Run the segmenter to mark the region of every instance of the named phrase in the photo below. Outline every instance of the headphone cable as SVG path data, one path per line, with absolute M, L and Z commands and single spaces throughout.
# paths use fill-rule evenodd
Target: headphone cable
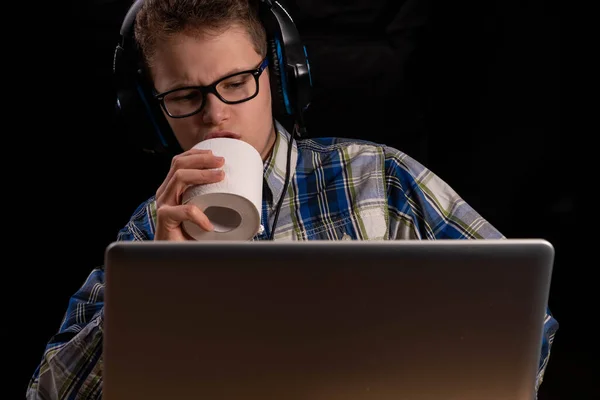
M 286 174 L 284 184 L 282 191 L 275 213 L 274 219 L 270 233 L 269 240 L 274 240 L 275 231 L 283 201 L 290 181 L 291 161 L 291 157 L 293 144 L 296 137 L 296 135 L 299 131 L 301 136 L 305 136 L 306 130 L 302 114 L 300 114 L 299 121 L 294 125 L 288 146 L 287 157 Z

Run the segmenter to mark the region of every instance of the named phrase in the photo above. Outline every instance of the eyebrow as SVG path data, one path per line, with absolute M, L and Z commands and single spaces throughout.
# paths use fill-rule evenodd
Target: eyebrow
M 187 79 L 182 81 L 178 80 L 174 84 L 170 84 L 163 92 L 165 92 L 180 88 L 188 87 L 193 86 L 209 86 L 207 85 L 200 85 Z M 215 82 L 228 76 L 239 72 L 251 70 L 255 69 L 260 66 L 263 60 L 261 60 L 256 66 L 252 67 L 238 67 L 234 68 L 223 74 L 218 78 L 212 81 L 209 85 L 213 84 Z

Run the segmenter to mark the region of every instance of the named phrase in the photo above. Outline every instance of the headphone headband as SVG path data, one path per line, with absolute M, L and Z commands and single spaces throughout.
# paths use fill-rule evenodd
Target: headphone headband
M 121 37 L 133 38 L 133 31 L 135 23 L 135 19 L 139 10 L 142 6 L 144 2 L 143 0 L 136 0 L 129 9 L 123 21 L 120 29 L 120 33 Z

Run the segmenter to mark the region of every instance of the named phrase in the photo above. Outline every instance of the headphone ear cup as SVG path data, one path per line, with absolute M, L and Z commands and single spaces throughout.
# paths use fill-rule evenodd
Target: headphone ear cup
M 288 91 L 288 83 L 286 78 L 285 71 L 282 67 L 285 65 L 283 61 L 283 56 L 280 43 L 276 38 L 268 39 L 269 65 L 270 81 L 273 109 L 275 115 L 279 117 L 287 117 L 293 114 L 293 109 L 290 103 L 290 97 Z
M 129 141 L 129 145 L 146 153 L 163 155 L 170 157 L 182 151 L 158 102 L 153 99 L 151 84 L 143 72 L 143 68 L 134 44 L 130 43 L 131 49 L 127 51 L 119 44 L 115 49 L 113 61 L 113 76 L 114 92 L 116 96 L 116 120 L 124 130 Z
M 160 148 L 157 148 L 157 141 L 149 134 L 156 128 L 148 123 L 148 113 L 143 101 L 140 97 L 140 94 L 133 89 L 121 89 L 117 91 L 117 117 L 124 130 L 126 139 L 128 142 L 129 147 L 148 153 L 160 152 Z

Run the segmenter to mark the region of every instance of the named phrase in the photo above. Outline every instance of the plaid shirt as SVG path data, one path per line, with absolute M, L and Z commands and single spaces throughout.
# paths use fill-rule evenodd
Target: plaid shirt
M 277 139 L 271 156 L 264 166 L 265 183 L 262 210 L 262 230 L 253 240 L 268 240 L 276 204 L 285 196 L 276 229 L 275 240 L 383 240 L 490 239 L 505 238 L 492 225 L 478 214 L 441 179 L 409 156 L 393 148 L 364 141 L 329 138 L 307 139 L 292 143 L 291 181 L 285 194 L 283 193 L 288 145 L 290 136 L 281 125 L 277 124 Z M 98 268 L 93 270 L 79 291 L 72 297 L 58 333 L 50 339 L 41 362 L 29 383 L 28 399 L 100 399 L 102 391 L 102 349 L 104 269 Z M 128 224 L 118 232 L 117 241 L 153 240 L 157 209 L 153 197 L 136 208 Z M 558 324 L 547 308 L 541 355 L 535 389 L 541 384 Z

